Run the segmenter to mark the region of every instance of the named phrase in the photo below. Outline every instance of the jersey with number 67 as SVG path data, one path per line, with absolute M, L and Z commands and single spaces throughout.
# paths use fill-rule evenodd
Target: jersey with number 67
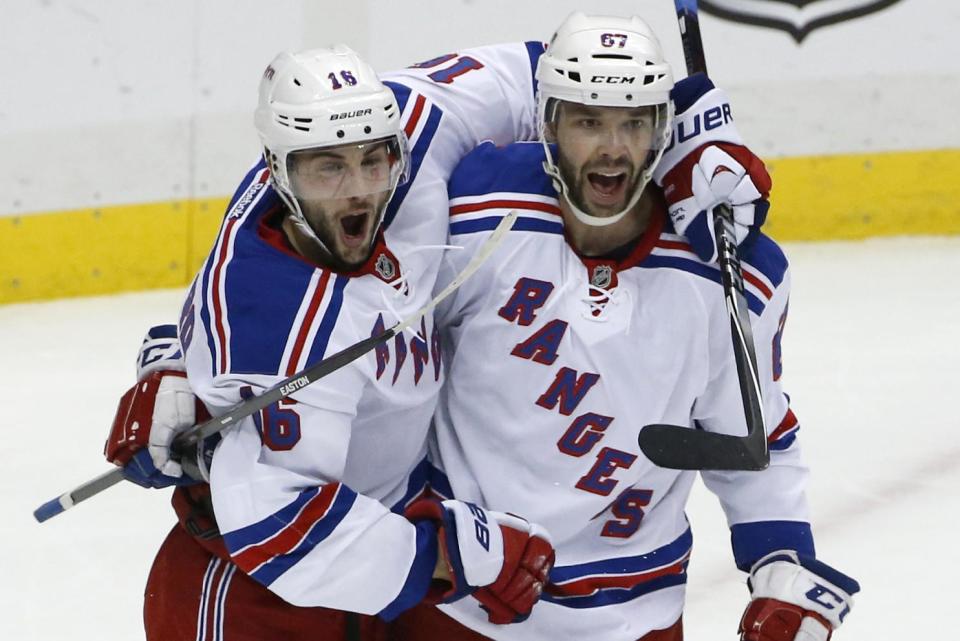
M 451 279 L 507 211 L 518 210 L 519 218 L 496 254 L 439 309 L 438 320 L 444 340 L 447 379 L 435 419 L 438 455 L 456 498 L 523 515 L 551 532 L 557 559 L 541 601 L 525 622 L 494 631 L 475 602 L 463 601 L 442 607 L 453 617 L 480 632 L 501 639 L 575 639 L 634 640 L 675 623 L 681 614 L 692 535 L 683 510 L 696 474 L 657 468 L 638 450 L 637 435 L 643 425 L 661 423 L 740 435 L 746 430 L 718 266 L 700 261 L 687 243 L 670 228 L 662 198 L 651 185 L 656 200 L 651 224 L 629 254 L 607 259 L 580 256 L 566 240 L 556 192 L 542 168 L 545 152 L 539 143 L 520 143 L 501 148 L 485 143 L 462 162 L 450 180 L 450 235 L 465 251 L 448 253 L 438 286 Z M 762 235 L 741 256 L 758 359 L 772 465 L 763 472 L 709 472 L 701 476 L 719 497 L 730 523 L 737 562 L 744 569 L 768 551 L 784 548 L 813 553 L 804 492 L 806 473 L 795 437 L 798 426 L 781 386 L 779 348 L 789 289 L 787 262 L 777 243 Z
M 396 95 L 411 151 L 410 179 L 396 190 L 386 212 L 384 232 L 367 265 L 353 273 L 337 273 L 309 263 L 292 251 L 278 226 L 284 212 L 262 161 L 253 167 L 233 197 L 209 257 L 197 274 L 183 308 L 179 329 L 192 388 L 214 415 L 336 352 L 380 332 L 429 302 L 447 234 L 446 181 L 459 159 L 485 138 L 503 144 L 535 135 L 532 69 L 544 46 L 532 43 L 479 48 L 445 56 L 381 77 Z M 213 457 L 210 484 L 218 524 L 235 564 L 290 603 L 393 616 L 424 596 L 436 558 L 424 552 L 436 546 L 400 514 L 426 483 L 425 439 L 442 377 L 441 352 L 435 323 L 429 314 L 419 324 L 360 359 L 227 430 Z

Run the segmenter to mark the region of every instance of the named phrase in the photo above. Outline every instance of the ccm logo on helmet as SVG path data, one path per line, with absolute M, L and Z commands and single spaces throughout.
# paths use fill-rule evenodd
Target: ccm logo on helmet
M 612 76 L 596 75 L 591 77 L 591 83 L 614 84 L 632 84 L 636 81 L 636 76 Z
M 370 108 L 365 109 L 347 112 L 343 112 L 338 114 L 332 114 L 329 119 L 332 121 L 352 118 L 369 115 L 372 113 L 372 109 Z

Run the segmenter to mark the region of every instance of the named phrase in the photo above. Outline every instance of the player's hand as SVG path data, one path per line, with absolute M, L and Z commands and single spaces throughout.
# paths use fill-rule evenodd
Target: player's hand
M 685 237 L 699 257 L 707 263 L 718 260 L 712 210 L 722 202 L 732 207 L 736 242 L 739 245 L 756 233 L 765 220 L 769 206 L 768 199 L 771 181 L 763 162 L 745 147 L 728 143 L 711 143 L 695 150 L 664 176 L 662 184 L 670 216 L 676 231 Z
M 805 557 L 799 557 L 794 551 L 782 550 L 763 557 L 752 567 L 748 583 L 753 597 L 742 617 L 739 630 L 741 641 L 828 641 L 835 629 L 839 627 L 853 605 L 852 595 L 860 590 L 858 582 L 821 562 Z
M 717 256 L 712 210 L 722 202 L 730 205 L 733 212 L 736 242 L 741 244 L 752 239 L 764 222 L 769 208 L 768 198 L 772 183 L 764 163 L 743 144 L 730 116 L 729 104 L 725 95 L 704 76 L 697 75 L 678 83 L 675 99 L 678 111 L 675 123 L 673 144 L 665 153 L 655 170 L 654 179 L 663 189 L 670 217 L 677 233 L 685 236 L 698 256 L 706 262 L 716 262 Z
M 434 599 L 449 603 L 471 594 L 485 607 L 491 623 L 502 624 L 518 622 L 527 618 L 539 598 L 554 561 L 555 554 L 547 532 L 539 526 L 514 515 L 484 509 L 469 503 L 451 500 L 441 502 L 434 499 L 422 499 L 411 505 L 405 515 L 412 521 L 430 519 L 437 525 L 440 552 L 449 578 L 449 587 L 441 593 L 431 595 Z
M 184 475 L 179 464 L 170 458 L 170 445 L 176 435 L 207 416 L 205 409 L 192 392 L 187 381 L 179 343 L 174 325 L 151 327 L 141 346 L 137 362 L 137 383 L 124 394 L 120 401 L 104 451 L 107 460 L 124 468 L 124 477 L 144 487 L 162 488 L 172 485 L 188 485 L 198 481 Z

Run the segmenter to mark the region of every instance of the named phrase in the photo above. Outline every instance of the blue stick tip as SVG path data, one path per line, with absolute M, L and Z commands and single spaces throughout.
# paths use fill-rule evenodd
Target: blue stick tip
M 61 503 L 59 497 L 45 503 L 36 509 L 33 514 L 37 521 L 41 523 L 63 512 L 64 508 Z

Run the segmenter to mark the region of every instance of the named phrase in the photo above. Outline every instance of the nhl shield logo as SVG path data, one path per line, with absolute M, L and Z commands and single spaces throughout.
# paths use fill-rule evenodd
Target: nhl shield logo
M 601 289 L 608 289 L 612 283 L 613 275 L 612 267 L 608 265 L 598 265 L 594 268 L 591 280 L 591 285 Z
M 393 280 L 396 275 L 396 267 L 392 259 L 385 254 L 381 253 L 376 260 L 375 267 L 376 272 L 380 275 L 383 280 L 388 282 Z
M 901 1 L 899 0 L 700 0 L 700 6 L 704 12 L 731 21 L 783 30 L 790 34 L 799 44 L 815 29 L 858 18 L 882 10 Z

